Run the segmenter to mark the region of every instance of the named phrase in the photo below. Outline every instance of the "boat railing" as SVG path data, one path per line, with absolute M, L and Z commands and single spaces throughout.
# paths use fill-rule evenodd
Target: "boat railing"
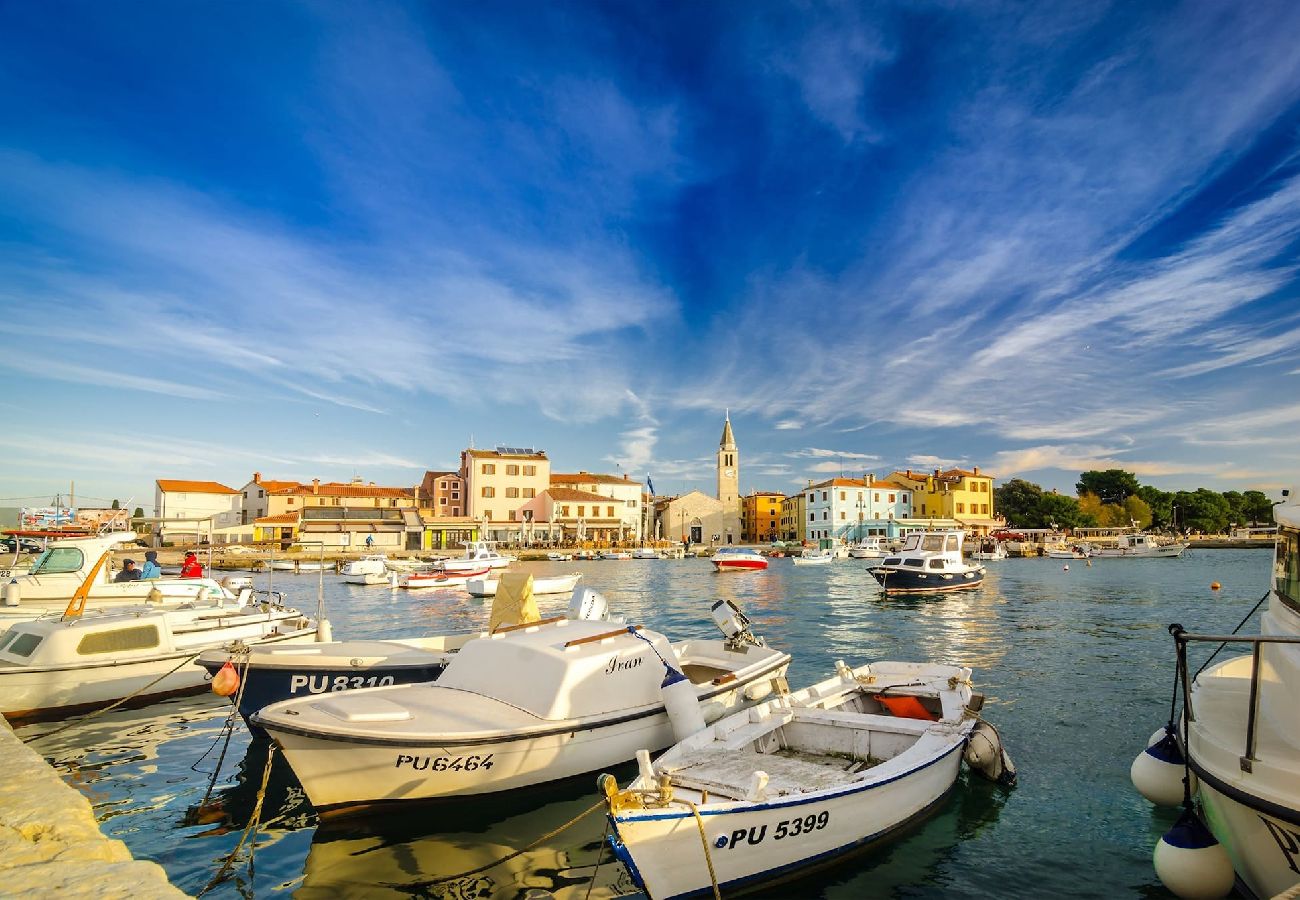
M 1220 645 L 1215 655 L 1228 644 L 1251 644 L 1252 660 L 1244 754 L 1239 759 L 1242 772 L 1251 772 L 1258 757 L 1256 753 L 1257 745 L 1257 724 L 1259 705 L 1261 662 L 1261 654 L 1264 644 L 1283 644 L 1300 645 L 1300 636 L 1274 635 L 1242 635 L 1238 634 L 1220 635 L 1188 633 L 1179 625 L 1175 624 L 1168 627 L 1176 645 L 1178 670 L 1184 698 L 1184 716 L 1186 722 L 1196 721 L 1191 698 L 1191 675 L 1188 668 L 1187 648 L 1190 643 L 1216 643 Z M 1208 666 L 1208 660 L 1196 674 Z

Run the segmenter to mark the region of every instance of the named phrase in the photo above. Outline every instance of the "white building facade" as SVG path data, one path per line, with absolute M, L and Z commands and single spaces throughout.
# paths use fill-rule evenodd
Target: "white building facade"
M 643 487 L 639 482 L 633 481 L 626 475 L 619 476 L 580 472 L 576 473 L 554 473 L 550 476 L 551 486 L 571 489 L 609 498 L 615 502 L 614 509 L 620 524 L 620 540 L 640 542 L 644 539 L 643 528 Z
M 191 542 L 196 543 L 204 539 L 215 530 L 240 524 L 242 496 L 239 491 L 217 482 L 174 479 L 157 479 L 156 483 L 155 504 L 155 516 L 160 520 L 155 532 L 158 543 Z
M 870 475 L 863 479 L 836 478 L 812 485 L 804 490 L 807 540 L 819 540 L 837 538 L 849 544 L 874 535 L 894 535 L 895 529 L 891 523 L 910 518 L 912 506 L 911 490 L 892 481 L 878 480 Z

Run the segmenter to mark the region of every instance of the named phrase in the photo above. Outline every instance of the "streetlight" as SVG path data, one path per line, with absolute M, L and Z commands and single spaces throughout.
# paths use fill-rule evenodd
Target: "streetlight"
M 862 496 L 860 494 L 856 504 L 858 515 L 858 524 L 856 536 L 856 542 L 861 545 L 862 539 L 862 535 L 864 512 L 866 504 Z

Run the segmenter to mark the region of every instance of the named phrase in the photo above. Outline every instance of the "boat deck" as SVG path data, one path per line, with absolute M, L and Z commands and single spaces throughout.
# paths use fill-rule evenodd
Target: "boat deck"
M 746 797 L 755 771 L 764 771 L 768 777 L 766 791 L 769 796 L 780 796 L 818 791 L 846 784 L 858 773 L 878 764 L 880 760 L 864 760 L 838 754 L 827 755 L 790 750 L 781 750 L 775 753 L 760 753 L 753 750 L 725 750 L 720 747 L 716 749 L 703 749 L 682 757 L 670 770 L 673 784 L 709 793 L 713 796 L 738 800 Z

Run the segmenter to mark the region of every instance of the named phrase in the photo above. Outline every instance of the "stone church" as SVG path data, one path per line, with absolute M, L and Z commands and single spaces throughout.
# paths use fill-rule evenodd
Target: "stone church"
M 701 545 L 739 543 L 742 535 L 739 483 L 739 455 L 728 413 L 725 419 L 716 459 L 717 497 L 711 497 L 698 490 L 656 502 L 657 534 L 659 539 Z

